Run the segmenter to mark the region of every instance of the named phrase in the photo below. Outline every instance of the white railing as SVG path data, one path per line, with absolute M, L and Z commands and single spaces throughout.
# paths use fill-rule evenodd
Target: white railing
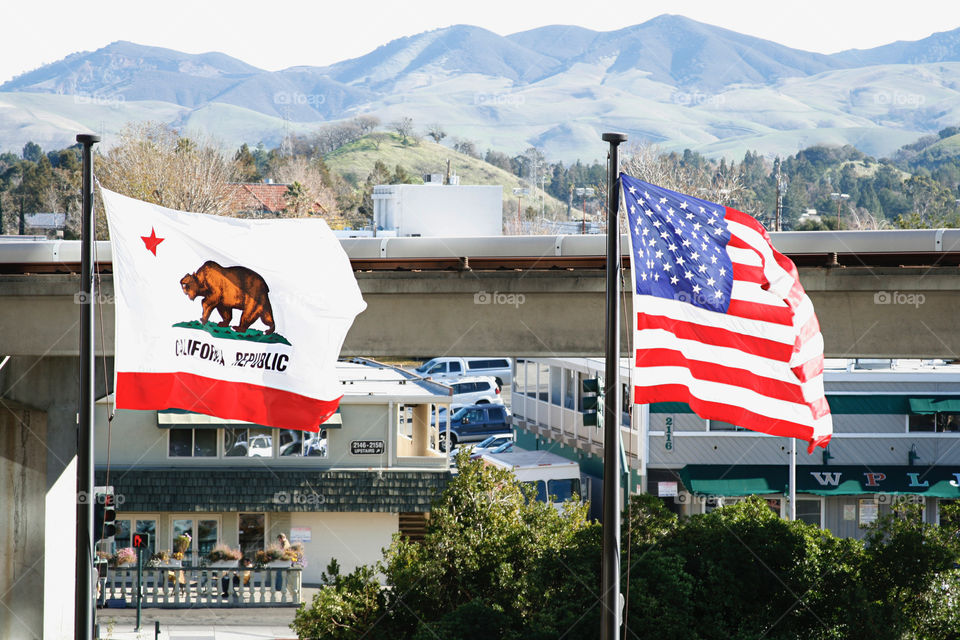
M 200 605 L 207 607 L 232 607 L 295 606 L 301 603 L 301 567 L 252 569 L 202 567 L 198 568 L 162 566 L 158 567 L 144 567 L 142 571 L 143 607 L 185 608 Z M 126 607 L 136 607 L 137 571 L 135 564 L 108 569 L 99 582 L 99 597 L 105 606 L 115 606 L 115 601 L 123 600 Z

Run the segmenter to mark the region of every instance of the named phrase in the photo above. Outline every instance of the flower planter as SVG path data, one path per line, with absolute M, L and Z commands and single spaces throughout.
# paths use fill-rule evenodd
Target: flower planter
M 276 560 L 274 561 L 267 562 L 265 566 L 268 568 L 290 568 L 292 562 L 288 560 Z
M 239 565 L 238 560 L 220 560 L 220 561 L 207 562 L 207 568 L 231 568 L 236 569 Z

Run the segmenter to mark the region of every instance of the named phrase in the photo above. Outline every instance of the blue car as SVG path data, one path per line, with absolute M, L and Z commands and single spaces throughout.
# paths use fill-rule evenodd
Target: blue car
M 478 442 L 489 436 L 504 433 L 510 433 L 512 429 L 512 422 L 511 415 L 508 409 L 502 405 L 490 404 L 478 404 L 461 407 L 451 415 L 449 428 L 451 442 L 454 447 L 460 442 Z M 439 447 L 441 451 L 447 451 L 446 442 L 446 425 L 441 419 L 439 438 Z

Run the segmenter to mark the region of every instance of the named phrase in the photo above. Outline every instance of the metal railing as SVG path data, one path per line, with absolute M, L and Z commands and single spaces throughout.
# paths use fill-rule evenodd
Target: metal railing
M 142 571 L 142 606 L 163 608 L 218 607 L 247 607 L 298 606 L 301 601 L 302 567 L 282 567 L 250 568 L 184 567 L 170 566 L 144 567 Z M 136 564 L 108 568 L 99 581 L 99 602 L 104 606 L 136 607 L 137 575 Z

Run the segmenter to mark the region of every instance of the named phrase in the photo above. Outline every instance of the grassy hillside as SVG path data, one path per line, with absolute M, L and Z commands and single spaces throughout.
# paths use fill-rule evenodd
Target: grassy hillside
M 517 198 L 513 193 L 513 188 L 528 188 L 527 184 L 514 175 L 482 160 L 459 152 L 425 138 L 415 142 L 403 143 L 398 134 L 382 134 L 384 138 L 378 149 L 371 135 L 344 146 L 327 155 L 324 159 L 328 167 L 356 186 L 363 182 L 373 169 L 377 160 L 381 161 L 392 171 L 398 165 L 417 177 L 430 173 L 445 173 L 447 160 L 451 161 L 451 173 L 459 176 L 461 185 L 502 185 L 505 212 L 516 212 Z M 545 202 L 546 218 L 566 218 L 566 204 L 547 194 Z M 533 205 L 533 196 L 523 196 L 522 206 L 524 210 Z M 539 198 L 535 204 L 539 208 Z

